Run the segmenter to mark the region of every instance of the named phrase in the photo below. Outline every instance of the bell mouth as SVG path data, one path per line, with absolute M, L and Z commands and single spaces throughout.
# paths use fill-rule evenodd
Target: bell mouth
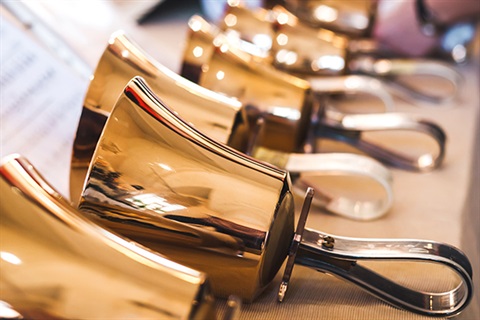
M 290 189 L 290 181 L 286 182 L 282 191 L 278 207 L 276 211 L 272 225 L 266 239 L 264 256 L 260 271 L 259 286 L 260 290 L 258 291 L 257 295 L 270 283 L 278 272 L 286 258 L 294 235 L 294 199 Z

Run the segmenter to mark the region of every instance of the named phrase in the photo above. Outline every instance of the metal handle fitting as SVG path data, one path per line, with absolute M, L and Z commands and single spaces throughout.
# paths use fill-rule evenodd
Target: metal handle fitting
M 458 249 L 449 245 L 432 241 L 423 240 L 389 239 L 364 239 L 335 236 L 314 230 L 305 228 L 309 208 L 314 191 L 309 189 L 304 204 L 290 250 L 284 276 L 279 290 L 278 299 L 281 303 L 284 299 L 294 264 L 298 264 L 331 274 L 348 281 L 356 285 L 393 306 L 423 315 L 442 317 L 449 317 L 460 313 L 468 304 L 473 295 L 472 267 L 467 257 Z M 448 267 L 460 280 L 457 286 L 447 292 L 437 292 L 417 291 L 397 283 L 361 265 L 359 261 L 386 261 L 384 260 L 434 263 Z
M 446 136 L 442 128 L 430 121 L 420 120 L 405 114 L 395 113 L 373 114 L 346 114 L 330 109 L 326 109 L 318 124 L 315 129 L 317 138 L 324 139 L 328 139 L 340 141 L 350 145 L 380 161 L 385 164 L 398 168 L 406 170 L 423 172 L 430 171 L 440 166 L 444 159 L 445 153 Z M 362 133 L 377 131 L 393 131 L 395 130 L 410 131 L 420 133 L 426 135 L 434 140 L 438 147 L 438 152 L 434 154 L 426 152 L 416 157 L 411 157 L 391 148 L 386 148 L 368 141 L 362 138 Z

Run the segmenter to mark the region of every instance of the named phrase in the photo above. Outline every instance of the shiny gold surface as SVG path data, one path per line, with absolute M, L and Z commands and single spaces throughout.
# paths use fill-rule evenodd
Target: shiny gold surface
M 110 232 L 89 221 L 71 207 L 69 203 L 51 188 L 25 159 L 15 156 L 5 158 L 0 168 L 0 190 L 1 194 L 0 209 L 0 285 L 1 299 L 25 318 L 38 319 L 111 319 L 144 318 L 167 319 L 214 319 L 213 302 L 205 274 L 176 263 L 133 242 Z
M 260 117 L 265 121 L 262 127 L 262 134 L 258 139 L 255 145 L 262 145 L 268 148 L 286 152 L 303 151 L 305 141 L 310 125 L 311 117 L 315 109 L 313 94 L 307 81 L 287 74 L 265 64 L 262 60 L 248 54 L 231 45 L 226 35 L 216 33 L 212 26 L 199 16 L 193 16 L 189 22 L 190 29 L 185 51 L 181 74 L 188 79 L 208 89 L 231 97 L 235 97 L 245 105 L 250 119 L 254 120 Z
M 225 31 L 230 39 L 238 44 L 242 49 L 256 56 L 264 57 L 265 61 L 280 69 L 296 74 L 341 75 L 346 74 L 347 64 L 347 54 L 348 38 L 337 34 L 330 30 L 313 28 L 304 24 L 296 17 L 284 8 L 280 6 L 276 6 L 271 10 L 260 9 L 253 11 L 243 6 L 228 6 L 224 18 L 219 24 L 219 28 Z
M 173 72 L 151 58 L 121 32 L 117 32 L 112 37 L 98 64 L 85 97 L 84 104 L 73 148 L 72 167 L 70 180 L 72 199 L 76 202 L 82 187 L 88 165 L 106 120 L 116 100 L 128 81 L 135 76 L 142 76 L 165 103 L 174 107 L 176 112 L 210 137 L 244 152 L 248 152 L 252 145 L 288 151 L 301 151 L 308 131 L 312 105 L 310 93 L 306 82 L 297 78 L 275 74 L 274 81 L 267 83 L 262 79 L 271 71 L 261 71 L 255 76 L 251 76 L 240 64 L 229 67 L 235 73 L 235 86 L 227 85 L 228 77 L 224 82 L 228 87 L 216 86 L 220 93 L 208 90 Z M 259 118 L 265 118 L 261 131 L 254 129 Z M 242 103 L 235 98 L 226 97 L 244 92 Z M 260 84 L 254 92 L 249 87 L 252 80 Z M 203 46 L 205 50 L 213 50 L 212 44 Z M 208 51 L 203 51 L 201 57 L 208 57 Z M 195 49 L 195 54 L 199 55 L 199 49 Z M 217 67 L 214 63 L 211 70 Z M 207 81 L 215 81 L 215 77 Z M 258 96 L 264 98 L 259 101 Z
M 422 101 L 437 105 L 446 103 L 457 98 L 463 81 L 461 76 L 450 64 L 434 59 L 384 58 L 390 55 L 381 45 L 371 38 L 355 39 L 327 29 L 311 26 L 279 4 L 270 10 L 261 9 L 253 10 L 239 4 L 227 5 L 225 15 L 218 27 L 224 32 L 231 43 L 243 51 L 253 55 L 276 68 L 309 80 L 314 89 L 313 81 L 318 81 L 325 76 L 333 76 L 321 86 L 325 90 L 334 83 L 334 79 L 346 79 L 353 74 L 363 75 L 362 84 L 366 84 L 368 77 L 374 77 L 382 81 L 382 89 L 362 86 L 370 94 L 384 90 L 402 98 L 416 103 Z M 344 1 L 335 3 L 344 10 L 343 6 L 353 9 L 363 1 Z M 417 85 L 423 82 L 435 81 L 442 85 L 442 90 L 431 90 L 434 85 L 424 87 Z M 354 79 L 349 79 L 350 83 L 343 88 L 343 93 L 352 92 Z M 328 1 L 318 1 L 318 8 L 325 9 Z M 378 96 L 388 104 L 389 99 L 383 94 Z M 364 15 L 364 21 L 369 20 Z M 202 27 L 202 32 L 208 29 Z M 303 6 L 308 7 L 307 2 Z
M 285 5 L 301 19 L 312 26 L 319 27 L 323 27 L 335 31 L 357 37 L 366 36 L 370 34 L 373 23 L 373 19 L 376 11 L 376 1 L 372 0 L 343 0 L 339 1 L 333 0 L 285 0 Z
M 239 101 L 203 88 L 173 73 L 151 58 L 121 32 L 117 32 L 111 38 L 110 42 L 98 64 L 85 99 L 86 103 L 81 118 L 74 147 L 74 155 L 70 178 L 71 200 L 78 202 L 92 153 L 114 102 L 113 98 L 118 96 L 123 89 L 122 83 L 127 81 L 127 77 L 144 76 L 152 83 L 152 90 L 166 98 L 165 102 L 182 103 L 181 110 L 189 108 L 189 112 L 179 114 L 189 121 L 192 113 L 196 114 L 194 118 L 200 121 L 200 126 L 193 125 L 207 135 L 240 151 L 250 153 L 256 158 L 288 170 L 292 170 L 291 165 L 297 159 L 305 165 L 295 167 L 294 172 L 310 171 L 320 175 L 324 174 L 319 167 L 328 166 L 330 154 L 317 155 L 308 163 L 300 159 L 306 154 L 293 154 L 266 148 L 262 145 L 276 141 L 280 145 L 283 141 L 276 136 L 285 135 L 298 125 L 295 119 L 299 112 L 294 112 L 293 116 L 281 108 L 273 109 L 274 115 L 270 114 L 262 124 L 258 125 L 258 119 L 264 119 L 265 114 L 252 104 L 242 106 Z M 233 131 L 222 130 L 218 127 L 201 121 L 205 109 L 204 119 L 209 119 L 209 108 L 217 107 L 219 115 L 223 113 L 225 108 L 230 109 L 228 103 L 241 106 L 241 110 L 235 114 L 229 113 Z M 329 171 L 335 174 L 355 175 L 350 170 L 336 166 Z M 316 187 L 319 195 L 325 193 L 325 189 L 332 189 L 328 181 Z M 208 93 L 219 101 L 210 105 L 208 100 L 198 98 Z M 349 155 L 350 161 L 360 168 L 361 156 Z M 347 190 L 333 192 L 334 198 L 329 199 L 329 203 L 338 203 L 336 193 L 345 194 Z M 370 210 L 367 216 L 375 216 L 386 211 L 382 210 Z M 327 210 L 348 216 L 351 212 L 340 212 L 327 205 Z M 175 88 L 176 98 L 170 98 L 172 92 L 164 92 L 169 87 Z M 283 154 L 286 162 L 281 164 L 277 159 L 278 154 Z M 379 178 L 373 169 L 369 170 L 374 179 Z M 388 197 L 382 198 L 379 203 L 388 204 Z M 258 90 L 253 94 L 262 96 L 262 92 Z M 187 84 L 180 88 L 179 83 Z M 385 205 L 377 208 L 389 208 Z M 195 53 L 200 57 L 198 49 Z M 171 106 L 177 111 L 176 105 Z M 98 110 L 92 107 L 99 106 Z M 223 117 L 227 121 L 229 117 Z M 219 131 L 225 134 L 219 135 Z
M 296 263 L 333 274 L 351 282 L 395 306 L 423 314 L 451 315 L 460 312 L 470 300 L 472 289 L 472 269 L 468 258 L 459 250 L 451 246 L 430 241 L 411 240 L 364 239 L 339 237 L 301 228 L 294 236 L 293 231 L 294 206 L 289 177 L 287 172 L 258 161 L 211 139 L 191 127 L 160 101 L 141 78 L 136 77 L 126 86 L 107 121 L 91 162 L 79 208 L 88 216 L 125 236 L 164 254 L 170 259 L 206 272 L 211 280 L 214 293 L 220 296 L 237 295 L 248 301 L 253 300 L 270 282 L 278 271 L 287 255 L 293 257 L 290 264 Z M 412 290 L 361 266 L 356 260 L 381 261 L 386 259 L 436 262 L 448 266 L 460 276 L 460 284 L 451 290 L 439 294 Z M 309 209 L 309 203 L 304 208 L 300 225 L 304 226 Z M 425 301 L 436 294 L 431 310 Z M 310 202 L 314 192 L 309 188 Z
M 313 89 L 313 81 L 306 82 L 300 78 L 281 71 L 265 63 L 265 58 L 253 55 L 240 48 L 238 43 L 196 14 L 189 21 L 190 28 L 184 58 L 182 75 L 207 88 L 220 93 L 235 97 L 247 105 L 255 102 L 259 109 L 265 111 L 262 115 L 265 124 L 258 129 L 260 133 L 253 147 L 266 146 L 273 150 L 292 152 L 292 147 L 302 148 L 304 152 L 314 152 L 318 149 L 313 140 L 335 140 L 349 144 L 384 163 L 407 170 L 426 171 L 436 168 L 442 163 L 445 146 L 445 134 L 442 128 L 432 122 L 417 119 L 401 114 L 371 114 L 359 115 L 372 125 L 368 127 L 345 126 L 333 124 L 337 115 L 349 117 L 333 108 L 325 108 L 323 102 L 326 96 Z M 399 130 L 416 131 L 427 137 L 435 144 L 432 152 L 432 148 L 425 148 L 426 153 L 412 157 L 389 142 L 374 144 L 361 137 L 364 131 L 384 131 L 383 121 L 392 123 L 390 118 L 395 119 L 394 123 L 388 130 Z M 268 125 L 268 118 L 273 115 L 275 120 L 282 119 L 282 126 Z M 198 50 L 208 54 L 198 55 L 194 54 Z M 259 148 L 252 148 L 253 157 Z M 433 161 L 423 161 L 429 158 Z
M 121 95 L 107 122 L 90 165 L 88 176 L 79 206 L 82 211 L 114 230 L 165 255 L 170 259 L 208 273 L 214 292 L 222 296 L 236 294 L 247 300 L 252 300 L 274 277 L 286 256 L 293 233 L 293 198 L 290 192 L 290 182 L 288 173 L 255 160 L 205 136 L 180 119 L 154 95 L 139 77 L 130 82 Z
M 185 116 L 201 130 L 208 133 L 214 139 L 235 144 L 232 137 L 241 135 L 238 131 L 245 132 L 245 120 L 241 113 L 241 103 L 205 89 L 189 81 L 152 59 L 121 32 L 113 34 L 97 66 L 84 99 L 84 106 L 74 145 L 74 165 L 88 165 L 105 122 L 120 93 L 128 82 L 135 76 L 140 75 L 148 80 L 155 92 L 159 94 L 166 103 L 174 105 L 178 113 Z

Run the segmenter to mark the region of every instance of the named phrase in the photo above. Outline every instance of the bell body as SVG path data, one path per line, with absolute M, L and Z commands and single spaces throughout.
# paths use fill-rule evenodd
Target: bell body
M 370 35 L 376 10 L 376 1 L 370 0 L 344 0 L 340 1 L 332 0 L 286 0 L 284 5 L 303 21 L 315 27 L 321 27 L 351 36 L 356 37 L 365 37 Z
M 39 319 L 77 319 L 108 318 L 207 319 L 216 318 L 213 309 L 214 302 L 205 274 L 176 263 L 133 242 L 104 229 L 88 220 L 50 187 L 24 158 L 11 157 L 5 159 L 0 168 L 0 235 L 0 282 L 1 300 L 7 303 L 24 318 Z
M 247 117 L 252 124 L 260 118 L 265 122 L 262 128 L 262 134 L 256 142 L 256 145 L 287 152 L 302 152 L 310 125 L 311 117 L 315 108 L 315 102 L 308 82 L 275 69 L 252 56 L 239 50 L 230 44 L 227 38 L 221 34 L 216 35 L 207 22 L 198 16 L 194 16 L 189 22 L 189 38 L 186 46 L 181 74 L 188 79 L 208 89 L 237 99 L 242 102 L 247 110 Z
M 293 201 L 288 173 L 255 160 L 201 134 L 178 117 L 158 100 L 141 79 L 131 80 L 121 95 L 108 120 L 91 162 L 79 208 L 88 215 L 110 228 L 165 255 L 175 261 L 208 273 L 215 294 L 222 296 L 234 294 L 251 301 L 272 280 L 286 257 L 293 232 Z

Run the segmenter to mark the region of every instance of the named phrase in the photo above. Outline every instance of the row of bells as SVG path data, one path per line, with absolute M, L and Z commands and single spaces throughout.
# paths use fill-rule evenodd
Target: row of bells
M 436 124 L 402 114 L 348 115 L 326 107 L 323 98 L 331 89 L 312 88 L 312 82 L 274 68 L 268 58 L 253 55 L 199 16 L 190 19 L 189 39 L 181 75 L 172 72 L 150 57 L 120 32 L 113 35 L 95 71 L 86 95 L 73 150 L 71 177 L 72 204 L 56 192 L 23 157 L 15 156 L 5 158 L 0 169 L 2 194 L 1 210 L 2 298 L 25 318 L 139 317 L 209 319 L 216 317 L 213 295 L 224 297 L 235 295 L 245 301 L 253 301 L 273 279 L 296 243 L 292 262 L 328 272 L 348 280 L 397 307 L 428 315 L 453 315 L 463 310 L 470 300 L 472 271 L 468 259 L 458 249 L 438 243 L 414 240 L 423 247 L 423 253 L 401 250 L 412 243 L 408 240 L 351 239 L 333 236 L 309 229 L 295 231 L 293 185 L 302 186 L 303 175 L 317 168 L 291 170 L 286 158 L 311 153 L 318 156 L 315 161 L 329 160 L 317 152 L 316 140 L 320 138 L 345 142 L 385 163 L 409 170 L 426 171 L 439 167 L 444 155 L 445 134 Z M 437 261 L 453 269 L 462 281 L 451 291 L 433 296 L 415 291 L 417 299 L 406 298 L 413 292 L 400 288 L 390 292 L 381 286 L 391 282 L 356 264 L 357 259 L 396 259 Z M 410 130 L 429 135 L 439 146 L 437 155 L 428 155 L 426 163 L 362 139 L 362 131 Z M 327 210 L 359 219 L 377 218 L 387 211 L 392 201 L 362 202 L 322 192 L 322 185 L 308 185 L 325 199 L 321 204 Z M 384 188 L 389 189 L 390 176 L 381 163 L 359 155 L 348 155 L 345 161 L 351 166 L 363 166 L 368 174 L 385 176 Z M 230 7 L 226 21 L 241 21 L 240 15 L 249 12 L 240 7 Z M 396 244 L 398 248 L 385 254 L 386 244 Z M 328 167 L 321 169 L 327 175 L 340 169 Z M 424 305 L 427 295 L 431 299 L 429 309 Z M 233 306 L 226 319 L 238 310 Z M 232 298 L 232 305 L 239 305 L 238 298 Z

